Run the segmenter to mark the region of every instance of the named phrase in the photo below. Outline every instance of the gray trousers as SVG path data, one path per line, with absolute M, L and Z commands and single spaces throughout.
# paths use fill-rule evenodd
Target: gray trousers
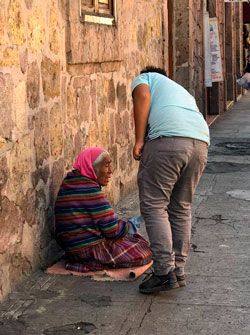
M 145 143 L 140 161 L 140 165 L 138 173 L 138 181 L 141 213 L 145 221 L 147 233 L 149 238 L 151 249 L 153 253 L 154 267 L 154 271 L 156 275 L 164 275 L 175 269 L 177 274 L 184 274 L 184 269 L 190 246 L 191 228 L 191 210 L 192 198 L 207 161 L 207 155 L 208 147 L 206 143 L 201 141 L 188 138 L 176 137 L 162 137 Z

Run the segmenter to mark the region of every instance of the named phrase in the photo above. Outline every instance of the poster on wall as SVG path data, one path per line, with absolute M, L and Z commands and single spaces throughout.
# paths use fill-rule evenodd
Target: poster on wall
M 205 70 L 204 76 L 205 82 L 205 86 L 208 87 L 212 87 L 211 65 L 210 37 L 210 32 L 209 17 L 209 13 L 207 12 L 205 12 L 203 17 L 204 19 L 204 50 Z
M 218 22 L 217 18 L 210 18 L 209 21 L 210 41 L 210 45 L 211 63 L 211 74 L 212 82 L 218 82 L 223 81 L 222 63 L 219 39 Z

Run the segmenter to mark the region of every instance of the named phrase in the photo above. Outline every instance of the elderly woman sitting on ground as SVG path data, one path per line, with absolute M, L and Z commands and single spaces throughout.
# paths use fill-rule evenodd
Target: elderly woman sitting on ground
M 59 244 L 65 251 L 66 265 L 66 269 L 80 272 L 97 271 L 107 268 L 119 268 L 139 266 L 149 263 L 151 259 L 151 252 L 147 241 L 142 238 L 138 233 L 131 234 L 131 230 L 135 229 L 133 223 L 118 218 L 102 190 L 101 187 L 107 185 L 112 175 L 111 164 L 111 158 L 107 151 L 102 148 L 95 147 L 87 149 L 81 152 L 77 158 L 73 166 L 74 170 L 68 173 L 64 179 L 59 191 L 55 206 L 55 218 L 56 238 Z

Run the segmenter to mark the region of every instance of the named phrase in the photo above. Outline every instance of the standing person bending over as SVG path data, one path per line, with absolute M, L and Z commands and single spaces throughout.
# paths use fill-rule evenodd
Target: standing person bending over
M 192 96 L 181 86 L 168 78 L 164 70 L 152 67 L 146 67 L 132 83 L 132 92 L 134 109 L 135 135 L 136 140 L 133 151 L 133 155 L 136 160 L 140 160 L 140 165 L 138 173 L 138 181 L 141 213 L 145 221 L 154 261 L 154 271 L 150 278 L 145 280 L 139 287 L 140 293 L 149 293 L 171 289 L 186 285 L 184 268 L 189 251 L 191 232 L 191 207 L 193 195 L 207 161 L 207 152 L 209 141 L 209 129 Z

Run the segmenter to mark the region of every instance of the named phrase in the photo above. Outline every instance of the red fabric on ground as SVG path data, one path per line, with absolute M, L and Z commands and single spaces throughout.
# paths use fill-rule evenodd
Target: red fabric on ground
M 96 280 L 104 278 L 108 280 L 129 281 L 134 280 L 141 276 L 144 273 L 151 267 L 153 263 L 152 261 L 149 263 L 145 265 L 139 267 L 135 267 L 118 269 L 108 269 L 100 271 L 94 272 L 90 272 L 84 273 L 67 270 L 65 268 L 65 263 L 64 261 L 60 261 L 55 264 L 47 269 L 46 272 L 47 274 L 56 275 L 73 275 L 87 277 L 91 277 Z

